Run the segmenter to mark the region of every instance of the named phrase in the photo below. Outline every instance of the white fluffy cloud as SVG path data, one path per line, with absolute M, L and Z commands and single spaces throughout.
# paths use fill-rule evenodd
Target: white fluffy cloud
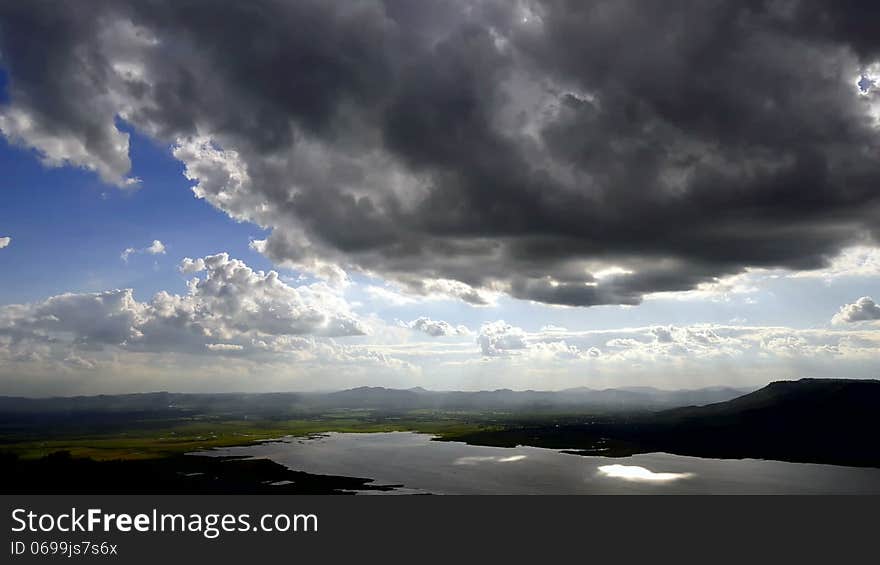
M 137 254 L 140 253 L 152 255 L 166 254 L 166 246 L 159 240 L 154 240 L 150 245 L 143 248 L 134 248 L 130 247 L 125 249 L 120 256 L 122 260 L 127 262 L 129 257 L 133 254 Z
M 546 327 L 535 333 L 528 333 L 520 328 L 500 320 L 495 322 L 487 323 L 482 325 L 477 339 L 482 355 L 489 357 L 509 356 L 513 355 L 526 357 L 536 360 L 596 358 L 601 354 L 599 349 L 591 346 L 581 347 L 569 344 L 565 339 L 567 332 L 564 328 L 553 326 Z
M 161 291 L 149 301 L 138 301 L 131 289 L 61 294 L 36 303 L 0 305 L 0 374 L 7 394 L 58 394 L 167 389 L 210 390 L 273 390 L 331 388 L 369 384 L 398 385 L 402 378 L 414 379 L 421 369 L 392 355 L 346 339 L 366 335 L 368 328 L 351 310 L 340 290 L 322 283 L 292 286 L 282 281 L 277 273 L 253 270 L 242 261 L 220 254 L 182 261 L 180 271 L 195 275 L 188 283 L 188 291 L 182 295 Z
M 336 264 L 331 262 L 326 261 L 314 256 L 305 256 L 298 260 L 293 260 L 281 258 L 276 260 L 276 264 L 282 267 L 306 273 L 335 287 L 344 287 L 350 285 L 351 282 L 346 271 Z M 261 254 L 268 255 L 267 248 L 268 244 L 268 240 L 254 240 L 250 242 L 250 247 Z
M 423 332 L 433 337 L 453 336 L 464 335 L 471 335 L 467 327 L 461 325 L 455 326 L 445 321 L 439 320 L 433 320 L 427 317 L 420 317 L 412 321 L 405 325 L 414 330 Z
M 11 242 L 11 237 L 5 236 L 7 237 L 0 237 L 0 249 L 6 248 Z
M 858 299 L 855 303 L 847 304 L 841 307 L 838 313 L 832 318 L 832 322 L 836 324 L 842 324 L 880 320 L 880 306 L 870 297 L 865 296 Z
M 494 356 L 503 355 L 527 349 L 526 334 L 521 328 L 513 326 L 501 320 L 499 321 L 483 324 L 477 337 L 477 341 L 484 356 Z
M 211 138 L 195 138 L 191 137 L 178 139 L 172 154 L 185 165 L 184 176 L 195 183 L 191 189 L 195 196 L 206 200 L 218 208 L 225 209 L 233 218 L 258 223 L 266 218 L 252 212 L 261 208 L 250 192 L 251 180 L 245 164 L 237 151 L 221 149 Z
M 106 158 L 101 157 L 88 143 L 73 132 L 59 132 L 50 124 L 46 123 L 36 114 L 21 108 L 7 107 L 0 109 L 0 131 L 11 142 L 34 148 L 39 154 L 44 165 L 54 167 L 69 165 L 85 168 L 94 171 L 106 182 L 122 188 L 130 188 L 138 185 L 139 179 L 128 176 L 131 165 L 128 152 L 129 146 L 129 135 L 118 130 L 113 123 L 113 116 L 108 114 L 100 135 L 107 145 Z M 113 110 L 108 108 L 106 113 Z
M 158 254 L 165 254 L 166 252 L 165 245 L 159 240 L 154 240 L 151 245 L 144 249 L 146 253 L 155 255 Z
M 222 253 L 197 260 L 185 259 L 181 267 L 190 272 L 205 272 L 205 277 L 192 279 L 189 284 L 189 295 L 182 300 L 187 309 L 192 305 L 209 324 L 221 333 L 234 334 L 238 332 L 254 331 L 270 335 L 310 335 L 333 336 L 362 335 L 367 330 L 348 309 L 348 305 L 326 285 L 314 284 L 294 288 L 283 282 L 275 271 L 264 272 L 253 270 L 240 260 L 229 258 L 228 254 Z M 162 299 L 171 307 L 177 308 L 178 298 L 167 295 Z
M 255 271 L 241 261 L 222 253 L 194 260 L 188 259 L 181 264 L 185 271 L 205 273 L 188 281 L 188 294 L 182 296 L 161 291 L 149 302 L 138 302 L 130 289 L 81 294 L 62 294 L 34 304 L 5 306 L 0 309 L 0 335 L 7 336 L 10 344 L 47 346 L 51 349 L 67 349 L 98 350 L 109 347 L 133 351 L 175 351 L 188 353 L 221 352 L 266 352 L 272 349 L 265 345 L 268 341 L 289 336 L 332 337 L 362 335 L 367 331 L 342 298 L 323 285 L 292 287 L 281 281 L 276 272 Z M 275 352 L 281 352 L 276 341 Z
M 183 274 L 191 274 L 205 270 L 205 260 L 201 258 L 192 259 L 187 257 L 182 260 L 179 266 L 179 271 Z

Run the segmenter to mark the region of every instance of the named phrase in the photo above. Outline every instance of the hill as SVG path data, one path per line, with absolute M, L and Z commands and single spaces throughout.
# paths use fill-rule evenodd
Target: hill
M 619 414 L 578 423 L 514 426 L 498 431 L 480 431 L 459 439 L 471 443 L 503 446 L 526 445 L 562 449 L 584 455 L 627 456 L 635 453 L 662 452 L 713 458 L 751 458 L 861 466 L 880 467 L 880 443 L 877 439 L 877 431 L 880 427 L 880 380 L 802 379 L 797 381 L 774 382 L 761 389 L 723 402 L 665 410 L 647 414 Z
M 657 445 L 677 453 L 716 457 L 748 457 L 880 466 L 880 443 L 877 439 L 877 431 L 880 427 L 880 380 L 802 379 L 797 381 L 774 382 L 759 390 L 729 401 L 698 407 L 681 408 L 658 413 L 646 421 L 638 432 L 644 443 Z

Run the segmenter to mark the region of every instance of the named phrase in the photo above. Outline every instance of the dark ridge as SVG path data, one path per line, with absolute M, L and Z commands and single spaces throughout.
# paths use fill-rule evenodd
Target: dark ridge
M 521 444 L 564 449 L 584 455 L 626 456 L 634 453 L 659 452 L 714 458 L 750 458 L 860 466 L 880 467 L 880 442 L 876 436 L 880 425 L 880 380 L 802 379 L 797 381 L 774 382 L 759 390 L 724 402 L 666 410 L 647 415 L 612 416 L 578 424 L 521 426 L 495 432 L 479 432 L 460 438 L 471 443 L 509 446 Z
M 39 459 L 20 459 L 11 454 L 0 452 L 0 492 L 22 494 L 274 494 L 352 494 L 356 491 L 391 491 L 402 485 L 374 485 L 372 479 L 313 474 L 291 470 L 267 459 L 250 459 L 179 455 L 157 459 L 100 461 L 83 458 L 73 458 L 67 451 L 60 451 Z

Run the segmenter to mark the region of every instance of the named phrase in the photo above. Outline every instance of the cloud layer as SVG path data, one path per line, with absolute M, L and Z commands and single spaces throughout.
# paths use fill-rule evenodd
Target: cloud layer
M 571 331 L 560 328 L 546 328 L 536 332 L 530 332 L 502 321 L 483 324 L 477 337 L 477 343 L 484 358 L 505 358 L 529 364 L 544 362 L 561 362 L 588 370 L 577 362 L 588 362 L 593 369 L 615 365 L 623 371 L 649 369 L 659 373 L 664 366 L 702 365 L 706 371 L 715 363 L 721 365 L 764 360 L 772 363 L 805 362 L 821 359 L 844 361 L 872 359 L 880 345 L 880 333 L 873 331 L 848 331 L 779 327 L 702 324 L 683 326 L 655 326 L 601 330 Z
M 869 3 L 748 2 L 654 3 L 619 1 L 440 1 L 286 2 L 267 0 L 218 6 L 208 1 L 4 3 L 0 7 L 0 50 L 9 73 L 11 104 L 0 109 L 0 129 L 11 141 L 38 149 L 48 165 L 71 164 L 92 169 L 110 184 L 131 185 L 128 135 L 115 126 L 118 117 L 158 140 L 173 144 L 197 195 L 236 219 L 251 221 L 272 231 L 258 248 L 275 262 L 317 271 L 358 270 L 387 278 L 418 294 L 444 293 L 478 305 L 499 291 L 526 300 L 565 305 L 638 304 L 647 293 L 689 290 L 751 267 L 805 270 L 823 267 L 845 246 L 878 241 L 880 92 L 870 78 L 880 59 L 880 36 L 864 15 Z

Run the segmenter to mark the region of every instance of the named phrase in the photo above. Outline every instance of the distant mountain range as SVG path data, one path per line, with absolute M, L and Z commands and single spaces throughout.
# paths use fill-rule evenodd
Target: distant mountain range
M 676 407 L 710 404 L 741 396 L 747 390 L 725 387 L 715 387 L 672 391 L 643 387 L 597 390 L 583 387 L 557 391 L 516 391 L 505 389 L 489 391 L 430 391 L 420 387 L 402 390 L 377 387 L 360 387 L 341 391 L 325 393 L 197 394 L 160 392 L 155 393 L 45 398 L 0 397 L 0 415 L 49 414 L 150 412 L 159 413 L 204 413 L 277 415 L 333 409 L 363 409 L 393 412 L 415 410 L 550 412 L 582 412 L 656 411 Z

